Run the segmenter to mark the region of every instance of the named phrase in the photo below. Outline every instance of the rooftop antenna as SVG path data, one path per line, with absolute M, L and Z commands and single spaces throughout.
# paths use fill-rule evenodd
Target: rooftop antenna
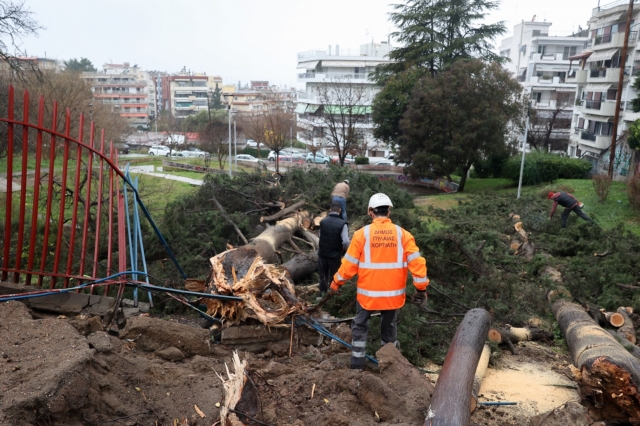
M 368 43 L 369 37 L 369 29 L 366 29 L 366 36 L 365 43 Z

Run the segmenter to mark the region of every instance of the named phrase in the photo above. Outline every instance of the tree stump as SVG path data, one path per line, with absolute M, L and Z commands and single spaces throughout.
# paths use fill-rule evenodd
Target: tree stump
M 491 322 L 491 315 L 483 309 L 478 308 L 468 311 L 458 328 L 450 346 L 442 369 L 435 388 L 425 426 L 469 426 L 470 410 L 474 378 L 477 367 Z

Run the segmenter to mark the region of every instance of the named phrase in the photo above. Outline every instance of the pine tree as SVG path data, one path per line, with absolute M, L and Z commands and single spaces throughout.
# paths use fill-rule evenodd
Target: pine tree
M 224 108 L 224 106 L 221 100 L 221 90 L 218 85 L 218 83 L 217 82 L 214 90 L 212 94 L 211 108 L 215 110 L 219 110 Z

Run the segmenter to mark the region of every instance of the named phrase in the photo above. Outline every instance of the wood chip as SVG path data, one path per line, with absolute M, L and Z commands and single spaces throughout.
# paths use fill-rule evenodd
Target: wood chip
M 311 394 L 311 399 L 313 398 L 316 385 L 317 384 L 313 383 Z
M 198 406 L 194 404 L 194 408 L 195 410 L 201 418 L 205 418 L 207 416 L 204 414 L 205 413 L 201 411 Z

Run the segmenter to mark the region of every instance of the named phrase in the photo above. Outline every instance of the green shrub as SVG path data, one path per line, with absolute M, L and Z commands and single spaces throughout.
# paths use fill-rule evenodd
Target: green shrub
M 268 150 L 260 149 L 260 153 L 258 156 L 258 152 L 257 148 L 245 147 L 242 152 L 244 154 L 248 154 L 258 158 L 266 159 L 270 151 Z
M 369 163 L 369 158 L 367 157 L 355 157 L 355 164 L 358 165 L 368 165 Z
M 505 152 L 503 153 L 499 153 L 474 163 L 470 176 L 472 178 L 498 178 L 502 177 L 504 163 L 509 157 L 509 153 Z
M 552 154 L 536 153 L 532 153 L 525 156 L 525 164 L 523 176 L 523 185 L 533 185 L 546 182 L 551 183 L 558 179 L 582 179 L 586 178 L 593 165 L 586 160 L 566 158 L 557 156 Z M 520 154 L 508 159 L 505 163 L 503 169 L 503 176 L 518 183 L 520 171 L 521 159 Z
M 627 185 L 627 193 L 630 205 L 634 208 L 640 210 L 640 176 L 634 176 L 628 180 Z

